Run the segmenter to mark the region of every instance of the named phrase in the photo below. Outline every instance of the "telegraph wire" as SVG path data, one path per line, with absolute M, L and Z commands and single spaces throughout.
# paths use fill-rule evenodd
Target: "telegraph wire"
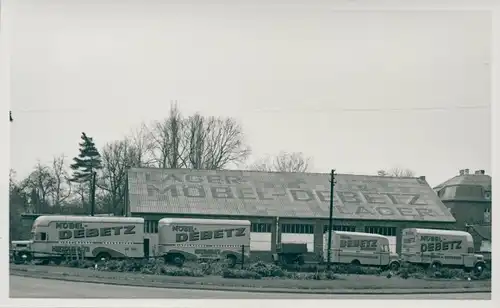
M 313 113 L 336 112 L 408 112 L 431 111 L 448 111 L 455 110 L 478 109 L 486 109 L 491 107 L 491 105 L 470 105 L 468 106 L 462 106 L 440 107 L 421 107 L 399 108 L 309 108 L 299 108 L 301 109 L 286 108 L 286 112 L 298 112 Z M 250 111 L 253 112 L 269 113 L 278 112 L 283 112 L 283 109 L 257 109 Z
M 464 106 L 436 107 L 420 107 L 398 108 L 318 108 L 310 107 L 312 108 L 305 107 L 301 108 L 261 109 L 255 109 L 245 110 L 245 112 L 258 113 L 274 113 L 278 112 L 281 113 L 285 112 L 288 113 L 297 112 L 314 113 L 337 112 L 408 112 L 431 111 L 441 111 L 481 109 L 486 109 L 491 107 L 491 105 L 466 105 Z M 65 113 L 88 112 L 95 112 L 91 109 L 87 110 L 79 108 L 77 109 L 52 109 L 49 108 L 45 109 L 25 109 L 15 110 L 15 112 L 19 114 L 28 113 Z

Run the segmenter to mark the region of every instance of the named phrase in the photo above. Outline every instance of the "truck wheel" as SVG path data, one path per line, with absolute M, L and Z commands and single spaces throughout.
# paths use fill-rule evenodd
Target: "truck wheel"
M 479 262 L 474 265 L 474 273 L 475 275 L 479 275 L 484 271 L 485 265 L 484 263 Z
M 18 255 L 19 260 L 22 262 L 30 262 L 32 261 L 32 257 L 31 253 L 27 252 L 19 252 Z
M 441 267 L 441 263 L 437 262 L 433 262 L 431 265 L 431 269 L 435 271 L 440 271 Z
M 183 255 L 179 254 L 174 254 L 176 255 L 172 255 L 171 258 L 173 264 L 179 267 L 182 267 L 185 261 L 185 259 Z
M 226 261 L 229 268 L 233 268 L 235 267 L 237 262 L 237 258 L 233 255 L 229 255 L 226 257 Z
M 96 260 L 97 262 L 102 261 L 109 261 L 111 258 L 110 254 L 105 252 L 103 252 L 99 253 L 96 257 Z
M 41 264 L 43 265 L 47 265 L 51 262 L 50 261 L 49 259 L 46 259 L 42 260 Z
M 60 265 L 62 261 L 62 259 L 58 258 L 54 259 L 53 258 L 53 263 L 56 265 Z
M 351 265 L 356 266 L 360 266 L 361 265 L 360 261 L 356 259 L 357 260 L 353 260 L 351 263 Z
M 400 267 L 400 266 L 399 262 L 392 262 L 391 264 L 390 262 L 389 269 L 392 271 L 398 271 Z

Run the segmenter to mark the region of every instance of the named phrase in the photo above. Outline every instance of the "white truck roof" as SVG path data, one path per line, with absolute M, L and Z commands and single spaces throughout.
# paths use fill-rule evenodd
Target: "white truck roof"
M 217 225 L 231 225 L 244 226 L 248 226 L 252 223 L 248 220 L 233 220 L 211 219 L 203 219 L 193 218 L 195 219 L 187 218 L 164 218 L 159 220 L 159 225 L 169 225 L 175 223 L 187 223 L 194 224 Z
M 33 225 L 40 226 L 48 226 L 52 222 L 57 221 L 61 222 L 62 221 L 69 221 L 74 222 L 72 221 L 83 222 L 94 222 L 111 223 L 120 222 L 137 223 L 144 224 L 144 218 L 132 217 L 105 217 L 99 216 L 101 217 L 91 216 L 77 216 L 55 215 L 47 215 L 45 216 L 40 216 L 34 221 Z
M 431 229 L 410 228 L 406 230 L 412 230 L 418 234 L 421 235 L 438 235 L 447 236 L 445 235 L 452 236 L 461 236 L 470 237 L 472 240 L 472 236 L 468 232 L 456 230 L 451 230 Z
M 332 234 L 346 235 L 361 236 L 367 236 L 381 238 L 386 238 L 388 237 L 379 234 L 369 233 L 358 232 L 340 231 L 332 231 Z M 327 232 L 323 235 L 328 235 L 328 232 Z

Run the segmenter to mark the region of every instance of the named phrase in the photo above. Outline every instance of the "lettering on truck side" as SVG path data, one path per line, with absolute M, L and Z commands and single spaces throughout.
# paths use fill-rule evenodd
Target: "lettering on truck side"
M 63 228 L 66 226 L 61 226 L 64 230 L 59 230 L 59 240 L 63 240 L 85 238 L 102 237 L 124 235 L 129 235 L 136 234 L 135 229 L 135 225 L 118 226 L 114 227 L 90 228 L 83 228 L 83 224 L 75 225 L 79 228 L 72 230 Z M 59 229 L 57 223 L 56 225 L 56 229 Z
M 194 231 L 194 227 L 191 232 L 181 232 L 176 234 L 176 242 L 199 241 L 215 239 L 227 238 L 236 237 L 242 237 L 246 235 L 246 228 L 242 227 L 244 228 L 239 228 L 221 229 L 210 231 Z M 186 230 L 185 228 L 181 230 Z
M 443 251 L 454 250 L 458 250 L 462 248 L 462 241 L 458 240 L 456 241 L 446 241 L 440 242 L 422 243 L 421 246 L 421 252 L 430 252 Z
M 341 239 L 340 242 L 340 248 L 359 248 L 362 250 L 376 250 L 378 242 L 377 240 L 345 240 Z

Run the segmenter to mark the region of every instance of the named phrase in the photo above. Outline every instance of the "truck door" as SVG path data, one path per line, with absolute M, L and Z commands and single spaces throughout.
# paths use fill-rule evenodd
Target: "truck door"
M 143 247 L 144 252 L 144 256 L 145 258 L 149 258 L 150 250 L 150 239 L 148 238 L 144 238 Z
M 380 247 L 379 256 L 380 260 L 378 261 L 380 262 L 379 265 L 384 266 L 389 264 L 390 260 L 390 250 L 389 245 L 385 244 L 382 244 Z

